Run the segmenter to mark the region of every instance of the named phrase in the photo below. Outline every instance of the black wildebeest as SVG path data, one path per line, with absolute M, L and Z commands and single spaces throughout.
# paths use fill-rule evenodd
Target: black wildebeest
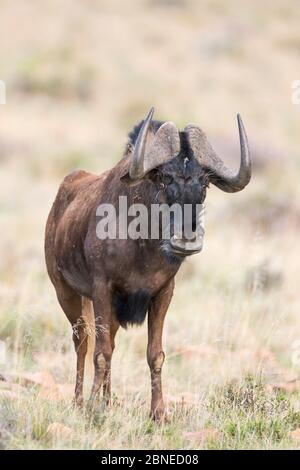
M 96 213 L 98 205 L 110 203 L 117 207 L 120 194 L 127 197 L 128 205 L 139 202 L 148 207 L 157 202 L 168 204 L 202 204 L 206 196 L 206 190 L 210 182 L 226 192 L 236 192 L 241 190 L 249 183 L 251 175 L 251 164 L 246 134 L 241 119 L 238 114 L 238 122 L 241 152 L 239 171 L 235 174 L 227 168 L 211 147 L 201 129 L 191 123 L 180 133 L 172 122 L 152 121 L 153 107 L 146 119 L 136 126 L 130 134 L 123 158 L 113 168 L 98 176 L 82 171 L 76 171 L 65 177 L 61 185 L 47 221 L 45 245 L 46 262 L 49 275 L 55 288 L 59 302 L 73 328 L 73 339 L 77 356 L 77 370 L 75 392 L 75 401 L 80 407 L 83 402 L 83 387 L 85 356 L 87 352 L 88 334 L 85 321 L 85 306 L 92 302 L 96 334 L 94 353 L 94 380 L 91 395 L 92 403 L 98 397 L 102 386 L 107 402 L 110 397 L 110 368 L 115 336 L 119 326 L 142 323 L 148 312 L 148 337 L 147 358 L 150 369 L 152 394 L 151 415 L 157 421 L 164 416 L 161 376 L 164 354 L 162 346 L 162 335 L 164 319 L 173 294 L 174 278 L 184 258 L 202 249 L 202 232 L 191 246 L 188 240 L 176 232 L 175 224 L 171 227 L 170 239 L 99 239 L 96 232 L 97 220 Z M 200 223 L 197 218 L 193 224 Z

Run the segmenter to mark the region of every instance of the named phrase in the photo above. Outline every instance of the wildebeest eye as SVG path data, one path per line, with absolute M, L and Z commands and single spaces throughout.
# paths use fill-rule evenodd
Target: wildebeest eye
M 168 185 L 172 183 L 173 181 L 173 177 L 171 175 L 165 174 L 164 174 L 162 178 L 162 183 L 167 186 Z

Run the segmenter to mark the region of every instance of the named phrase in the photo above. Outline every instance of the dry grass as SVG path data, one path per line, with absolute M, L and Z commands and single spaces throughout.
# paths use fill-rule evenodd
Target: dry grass
M 0 371 L 21 377 L 24 372 L 49 371 L 64 392 L 57 394 L 57 386 L 45 390 L 39 386 L 21 388 L 0 382 L 2 389 L 10 389 L 14 394 L 0 393 L 0 445 L 5 448 L 246 448 L 292 448 L 300 445 L 289 433 L 299 427 L 298 352 L 300 335 L 299 298 L 299 228 L 300 216 L 299 189 L 300 167 L 299 107 L 290 104 L 291 82 L 299 77 L 299 7 L 296 1 L 250 2 L 241 9 L 238 1 L 147 0 L 126 2 L 101 0 L 68 2 L 44 1 L 42 5 L 37 0 L 12 2 L 3 0 L 1 6 L 0 70 L 7 87 L 7 104 L 0 107 L 0 213 L 1 231 L 0 254 L 0 337 L 7 345 L 7 360 Z M 180 126 L 195 120 L 205 129 L 218 150 L 234 165 L 238 149 L 234 117 L 238 110 L 244 118 L 255 160 L 254 180 L 247 190 L 237 195 L 227 195 L 212 187 L 208 192 L 205 248 L 203 253 L 186 262 L 178 276 L 176 292 L 167 317 L 164 340 L 166 355 L 163 377 L 172 423 L 159 429 L 148 420 L 150 383 L 145 356 L 146 327 L 120 332 L 117 337 L 113 365 L 114 406 L 85 419 L 71 408 L 70 384 L 74 383 L 75 359 L 69 326 L 57 303 L 53 289 L 46 275 L 43 257 L 43 233 L 46 218 L 60 180 L 68 172 L 79 166 L 98 173 L 114 164 L 120 156 L 126 133 L 152 103 L 156 106 L 158 118 L 172 119 Z M 71 435 L 63 431 L 52 434 L 46 431 L 51 423 L 61 423 L 71 429 Z M 204 429 L 217 430 L 206 438 L 198 438 Z

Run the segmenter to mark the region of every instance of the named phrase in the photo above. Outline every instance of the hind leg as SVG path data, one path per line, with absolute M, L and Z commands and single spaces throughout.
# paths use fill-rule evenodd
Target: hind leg
M 78 407 L 82 407 L 83 403 L 83 389 L 84 373 L 85 359 L 87 351 L 87 336 L 84 319 L 82 317 L 82 297 L 79 295 L 63 282 L 61 282 L 56 287 L 57 296 L 60 304 L 69 321 L 71 324 L 73 331 L 73 340 L 75 349 L 77 356 L 76 378 L 75 393 L 75 403 Z

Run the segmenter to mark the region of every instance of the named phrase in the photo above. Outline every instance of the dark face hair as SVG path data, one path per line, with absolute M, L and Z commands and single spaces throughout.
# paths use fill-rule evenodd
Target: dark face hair
M 184 132 L 180 133 L 181 146 L 181 150 L 179 154 L 167 163 L 162 165 L 149 173 L 148 178 L 157 186 L 158 192 L 157 203 L 166 203 L 170 206 L 175 203 L 180 204 L 182 207 L 186 204 L 191 204 L 193 207 L 204 202 L 209 181 L 207 172 L 205 172 L 193 155 L 193 153 L 188 144 Z M 196 222 L 194 219 L 194 210 L 193 213 L 193 229 Z

